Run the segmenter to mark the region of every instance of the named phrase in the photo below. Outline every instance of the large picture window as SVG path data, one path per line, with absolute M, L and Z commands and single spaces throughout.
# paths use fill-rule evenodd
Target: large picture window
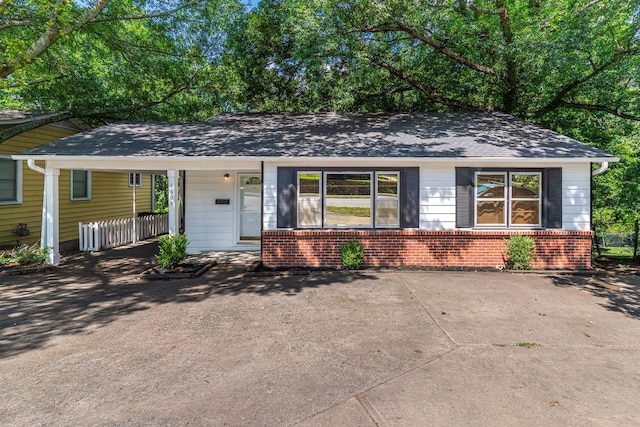
M 400 227 L 399 172 L 375 171 L 340 172 L 334 171 L 297 171 L 297 227 L 302 228 L 395 228 Z
M 21 203 L 21 162 L 13 160 L 9 158 L 4 158 L 0 157 L 0 203 L 4 204 L 17 203 Z
M 373 226 L 372 211 L 372 173 L 325 173 L 325 227 L 371 228 Z
M 475 177 L 475 226 L 500 227 L 541 227 L 541 173 L 537 172 L 476 172 Z
M 71 170 L 71 200 L 90 200 L 91 196 L 91 175 L 90 171 L 75 170 Z

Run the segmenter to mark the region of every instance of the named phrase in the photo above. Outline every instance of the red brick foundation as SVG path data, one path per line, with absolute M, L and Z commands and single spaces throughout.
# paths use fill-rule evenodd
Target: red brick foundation
M 340 245 L 352 239 L 363 242 L 365 250 L 364 267 L 389 266 L 464 267 L 492 267 L 505 266 L 505 241 L 512 233 L 535 237 L 535 253 L 533 268 L 574 269 L 591 269 L 591 231 L 571 231 L 555 230 L 511 232 L 505 231 L 456 230 L 452 231 L 408 230 L 272 230 L 262 232 L 262 260 L 266 267 L 323 267 L 334 268 L 341 265 L 339 250 Z

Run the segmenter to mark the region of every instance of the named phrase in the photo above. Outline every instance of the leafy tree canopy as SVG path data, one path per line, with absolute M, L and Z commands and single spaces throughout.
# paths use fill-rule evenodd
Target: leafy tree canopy
M 197 118 L 202 110 L 216 110 L 221 102 L 214 81 L 228 26 L 245 8 L 236 0 L 197 1 L 193 0 L 92 0 L 82 1 L 0 0 L 0 88 L 3 94 L 0 98 L 0 107 L 52 109 L 80 117 L 105 121 L 127 118 L 184 120 Z M 200 89 L 206 85 L 209 90 L 206 94 Z

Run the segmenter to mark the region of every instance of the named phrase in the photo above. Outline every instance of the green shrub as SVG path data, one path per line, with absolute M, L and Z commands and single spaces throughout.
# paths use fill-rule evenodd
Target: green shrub
M 186 248 L 189 242 L 185 234 L 178 234 L 173 236 L 163 236 L 159 237 L 159 252 L 156 256 L 156 258 L 161 267 L 166 268 L 173 268 L 185 259 L 187 255 Z
M 0 252 L 0 267 L 10 263 L 11 261 L 12 263 L 12 258 L 10 257 L 8 253 L 4 252 Z
M 506 253 L 508 257 L 510 266 L 511 268 L 525 270 L 532 268 L 532 261 L 534 256 L 535 240 L 533 237 L 519 235 L 515 235 L 510 237 L 507 243 L 507 249 Z
M 48 249 L 41 248 L 39 244 L 30 244 L 32 245 L 26 244 L 20 245 L 7 252 L 3 255 L 0 255 L 0 265 L 16 262 L 20 265 L 35 264 L 41 264 L 45 262 L 47 257 Z
M 354 240 L 350 240 L 340 246 L 340 253 L 343 266 L 348 269 L 358 269 L 362 265 L 365 254 L 363 244 L 359 242 Z

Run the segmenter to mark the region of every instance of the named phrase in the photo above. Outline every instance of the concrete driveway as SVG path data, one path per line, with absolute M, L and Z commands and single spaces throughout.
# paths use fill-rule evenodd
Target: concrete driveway
M 18 277 L 0 277 L 0 425 L 300 425 L 304 426 L 535 425 L 637 425 L 640 417 L 640 297 L 637 286 L 618 293 L 591 286 L 588 278 L 498 273 L 402 272 L 316 273 L 298 276 L 245 278 L 240 266 L 220 266 L 198 279 L 166 282 L 141 282 L 135 277 L 151 261 L 143 252 L 135 263 L 121 261 L 145 246 L 102 255 L 78 256 L 54 272 Z

